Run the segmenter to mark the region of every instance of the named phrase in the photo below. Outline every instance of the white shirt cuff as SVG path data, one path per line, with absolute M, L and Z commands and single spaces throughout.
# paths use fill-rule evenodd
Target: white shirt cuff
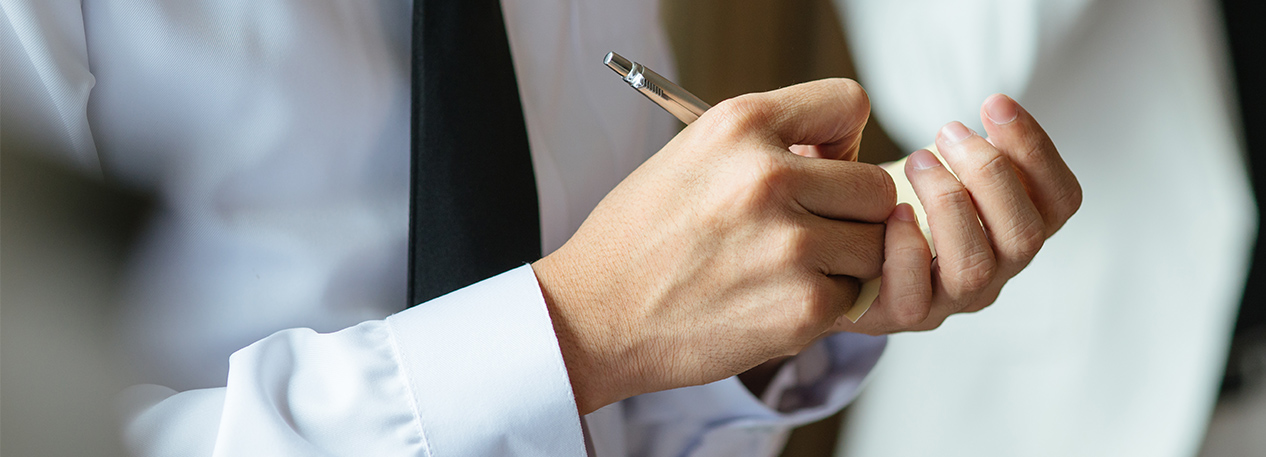
M 761 398 L 757 398 L 735 377 L 713 383 L 721 396 L 714 407 L 717 413 L 727 413 L 735 419 L 729 425 L 739 427 L 749 425 L 761 427 L 789 428 L 820 420 L 840 410 L 856 397 L 870 372 L 878 361 L 886 342 L 886 336 L 872 336 L 849 333 L 840 333 L 824 339 L 789 360 L 779 370 Z M 732 402 L 730 407 L 721 402 Z
M 827 338 L 793 358 L 780 369 L 763 400 L 756 397 L 735 377 L 708 384 L 643 395 L 626 400 L 630 429 L 630 443 L 657 437 L 656 443 L 644 445 L 645 455 L 736 456 L 776 454 L 785 432 L 794 427 L 822 419 L 840 410 L 855 398 L 868 375 L 876 364 L 886 343 L 886 338 L 847 333 L 841 333 Z
M 819 420 L 836 412 L 852 401 L 859 392 L 866 378 L 877 362 L 886 344 L 886 336 L 871 336 L 848 333 L 841 333 L 827 338 L 812 346 L 788 361 L 775 376 L 761 399 L 762 404 L 779 413 L 798 425 Z
M 454 455 L 499 455 L 516 448 L 516 455 L 584 455 L 585 451 L 579 416 L 562 356 L 538 282 L 529 264 L 386 318 L 415 400 L 415 411 L 432 455 L 442 457 Z

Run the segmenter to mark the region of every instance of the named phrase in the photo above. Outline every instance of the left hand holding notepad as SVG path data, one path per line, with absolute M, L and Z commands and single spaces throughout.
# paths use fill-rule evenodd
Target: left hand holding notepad
M 900 205 L 889 218 L 882 278 L 877 297 L 865 317 L 854 322 L 841 318 L 834 329 L 873 334 L 936 329 L 950 314 L 979 311 L 994 301 L 1005 283 L 1025 267 L 1044 244 L 1079 208 L 1082 196 L 1078 181 L 1059 155 L 1053 143 L 1034 118 L 1008 96 L 995 95 L 985 100 L 980 114 L 989 138 L 985 139 L 956 121 L 944 126 L 936 137 L 936 146 L 954 175 L 928 150 L 917 151 L 904 161 L 904 183 L 899 168 L 889 168 L 898 182 L 899 201 L 912 201 L 914 206 Z M 920 236 L 910 236 L 920 230 L 910 219 L 926 220 L 923 226 L 936 248 L 934 259 L 928 243 Z M 902 186 L 914 191 L 917 201 L 902 195 Z

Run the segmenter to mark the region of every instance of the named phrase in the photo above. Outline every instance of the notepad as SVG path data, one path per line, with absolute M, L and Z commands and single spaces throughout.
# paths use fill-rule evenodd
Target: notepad
M 935 251 L 925 210 L 919 201 L 910 182 L 905 175 L 904 170 L 907 158 L 902 159 L 885 165 L 882 168 L 891 175 L 896 186 L 898 203 L 907 203 L 912 206 L 917 217 L 918 224 L 929 245 L 933 256 L 935 256 Z M 870 308 L 879 295 L 881 283 L 881 278 L 875 278 L 862 284 L 858 297 L 853 306 L 843 315 L 855 324 Z M 926 147 L 943 165 L 945 162 L 934 145 L 933 145 Z

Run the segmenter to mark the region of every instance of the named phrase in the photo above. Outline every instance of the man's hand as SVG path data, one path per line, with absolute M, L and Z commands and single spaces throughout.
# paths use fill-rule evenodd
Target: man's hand
M 938 256 L 933 259 L 908 205 L 900 205 L 888 219 L 882 284 L 879 298 L 856 324 L 841 318 L 835 330 L 875 334 L 938 328 L 950 314 L 978 311 L 995 301 L 1005 283 L 1025 267 L 1044 244 L 1080 207 L 1082 195 L 1078 181 L 1059 155 L 1053 143 L 1031 115 L 1010 98 L 996 94 L 985 101 L 980 115 L 990 138 L 983 138 L 956 121 L 943 127 L 936 140 L 937 148 L 958 176 L 958 180 L 927 150 L 916 151 L 906 162 L 905 172 L 926 212 Z
M 878 167 L 851 161 L 804 157 L 788 151 L 792 145 L 815 145 L 797 151 L 814 157 L 853 158 L 870 108 L 864 91 L 852 80 L 816 81 L 766 93 L 745 95 L 719 104 L 687 128 L 606 196 L 576 233 L 562 248 L 534 264 L 553 320 L 581 414 L 640 393 L 711 382 L 735 375 L 774 357 L 795 354 L 825 332 L 856 299 L 860 279 L 879 277 L 883 263 L 884 224 L 895 206 L 895 188 L 889 176 Z

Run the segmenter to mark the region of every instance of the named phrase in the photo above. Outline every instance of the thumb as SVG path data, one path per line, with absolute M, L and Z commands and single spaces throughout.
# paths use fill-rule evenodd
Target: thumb
M 868 119 L 870 108 L 868 96 L 858 83 L 850 79 L 834 78 L 799 84 L 768 92 L 749 94 L 724 101 L 708 113 L 719 111 L 725 118 L 738 118 L 740 126 L 750 129 L 751 133 L 763 135 L 783 149 L 797 145 L 793 152 L 810 157 L 849 159 L 855 158 L 862 131 Z

